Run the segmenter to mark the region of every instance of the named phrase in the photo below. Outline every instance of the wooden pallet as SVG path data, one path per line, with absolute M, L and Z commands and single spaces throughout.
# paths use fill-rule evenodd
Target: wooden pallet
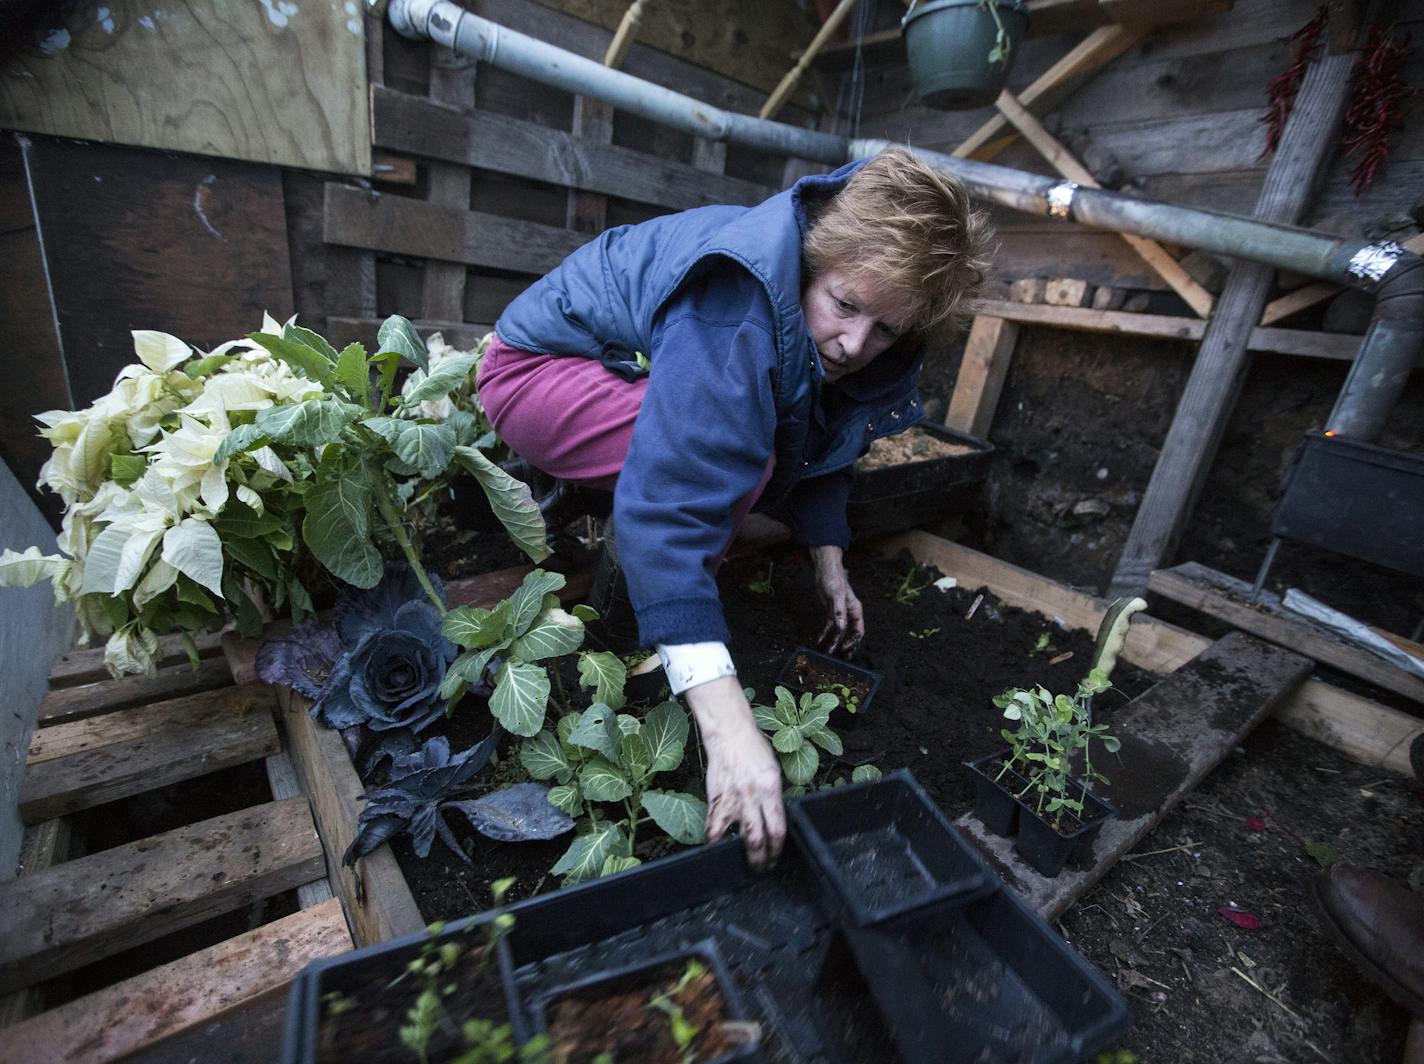
M 164 665 L 153 678 L 99 679 L 102 651 L 76 651 L 57 659 L 21 784 L 20 811 L 28 826 L 20 876 L 0 886 L 0 995 L 0 1026 L 0 1061 L 106 1061 L 129 1055 L 253 1007 L 280 1013 L 281 996 L 294 975 L 311 960 L 349 949 L 353 943 L 340 906 L 326 886 L 322 845 L 306 798 L 299 796 L 274 718 L 276 693 L 265 685 L 235 686 L 217 636 L 198 641 L 200 663 L 194 670 L 181 646 L 171 640 L 160 648 Z M 67 860 L 71 814 L 256 760 L 265 761 L 273 800 Z M 301 910 L 46 1011 L 40 1011 L 45 982 L 193 925 L 295 889 Z

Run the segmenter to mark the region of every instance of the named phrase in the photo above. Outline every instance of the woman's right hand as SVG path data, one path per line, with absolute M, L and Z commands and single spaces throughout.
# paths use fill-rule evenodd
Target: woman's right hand
M 722 837 L 733 824 L 739 824 L 749 863 L 756 869 L 768 868 L 778 858 L 786 835 L 781 769 L 769 742 L 756 724 L 750 706 L 735 676 L 727 676 L 685 690 L 685 697 L 697 721 L 706 758 L 706 790 L 708 801 L 706 836 L 709 841 Z

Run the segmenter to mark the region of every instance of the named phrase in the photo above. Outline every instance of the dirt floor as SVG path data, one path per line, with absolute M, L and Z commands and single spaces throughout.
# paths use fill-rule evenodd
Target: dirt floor
M 1354 971 L 1321 934 L 1307 900 L 1310 878 L 1334 855 L 1424 886 L 1424 792 L 1416 785 L 1354 764 L 1328 748 L 1267 722 L 1062 920 L 1061 928 L 1072 944 L 1117 982 L 1130 1001 L 1138 1022 L 1122 1043 L 1144 1061 L 1378 1061 L 1399 1059 L 1407 1016 Z M 855 662 L 886 674 L 869 712 L 847 729 L 839 712 L 833 722 L 845 738 L 845 758 L 828 772 L 839 776 L 865 760 L 886 769 L 908 766 L 951 818 L 968 809 L 971 785 L 959 762 L 998 747 L 1001 722 L 989 699 L 1007 686 L 1038 683 L 1070 691 L 1092 652 L 1091 633 L 1061 631 L 1041 617 L 1014 610 L 968 587 L 942 591 L 931 585 L 937 574 L 901 560 L 884 561 L 852 553 L 852 578 L 866 608 L 869 632 Z M 815 632 L 817 617 L 808 559 L 785 548 L 729 561 L 721 580 L 742 678 L 765 699 L 789 654 Z M 478 840 L 456 828 L 475 856 L 471 868 L 437 845 L 430 859 L 417 862 L 403 845 L 396 849 L 427 918 L 455 917 L 486 907 L 490 880 L 516 875 L 511 901 L 558 887 L 546 871 L 565 849 L 566 839 L 513 848 Z M 1123 692 L 1099 699 L 1104 717 L 1154 681 L 1125 665 L 1113 677 Z M 1256 916 L 1260 926 L 1245 930 L 1219 913 L 1224 906 Z M 679 787 L 698 787 L 695 750 Z M 669 848 L 664 840 L 646 840 L 641 855 L 655 857 Z M 508 756 L 489 784 L 518 774 Z M 479 713 L 461 721 L 472 742 Z

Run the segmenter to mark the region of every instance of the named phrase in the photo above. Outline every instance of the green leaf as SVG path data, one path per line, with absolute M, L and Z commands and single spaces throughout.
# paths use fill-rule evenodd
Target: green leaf
M 800 713 L 795 699 L 789 690 L 780 686 L 775 687 L 776 701 L 773 712 L 780 723 L 787 726 L 794 726 L 800 724 Z
M 630 714 L 618 713 L 616 717 L 617 725 L 620 735 L 639 734 L 642 730 L 642 723 L 635 717 Z
M 235 356 L 228 354 L 207 356 L 188 362 L 182 366 L 183 373 L 193 380 L 203 379 L 211 375 L 233 360 Z
M 1305 847 L 1307 854 L 1312 858 L 1323 868 L 1327 868 L 1342 858 L 1339 853 L 1331 844 L 1323 843 L 1307 843 Z
M 579 784 L 585 798 L 592 801 L 622 801 L 633 793 L 632 785 L 622 771 L 614 764 L 603 756 L 595 755 L 579 772 Z
M 364 406 L 370 406 L 370 367 L 367 361 L 364 347 L 359 343 L 353 342 L 341 351 L 336 361 L 335 380 L 351 398 Z
M 389 396 L 393 387 L 396 374 L 401 361 L 400 356 L 394 352 L 384 352 L 371 356 L 369 362 L 378 368 L 376 387 L 377 393 L 381 396 Z
M 559 779 L 565 781 L 571 777 L 573 767 L 564 753 L 561 743 L 551 731 L 546 729 L 521 744 L 519 754 L 520 762 L 535 780 Z
M 478 361 L 478 356 L 471 354 L 448 359 L 438 366 L 400 398 L 401 405 L 408 409 L 426 400 L 442 398 L 463 385 Z
M 516 635 L 523 635 L 543 608 L 543 596 L 564 587 L 567 580 L 562 573 L 548 572 L 537 568 L 525 575 L 519 588 L 509 598 L 511 607 L 510 630 Z
M 248 338 L 258 343 L 275 357 L 291 366 L 300 375 L 327 385 L 334 380 L 333 363 L 321 353 L 303 343 L 266 333 L 256 332 L 248 334 Z
M 600 615 L 596 610 L 585 604 L 577 604 L 572 607 L 571 612 L 586 623 L 597 621 Z
M 267 580 L 275 580 L 277 576 L 277 565 L 272 553 L 261 540 L 238 538 L 232 538 L 225 545 L 226 553 L 240 564 Z
M 624 662 L 614 654 L 605 651 L 593 652 L 586 651 L 580 654 L 578 667 L 579 683 L 582 688 L 595 687 L 595 698 L 615 710 L 621 709 L 626 701 L 624 693 L 627 668 Z M 574 614 L 578 614 L 579 607 L 575 607 Z
M 401 423 L 401 429 L 393 444 L 396 455 L 403 461 L 418 470 L 422 477 L 432 479 L 444 471 L 449 464 L 455 445 L 455 433 L 448 425 L 406 421 Z
M 441 698 L 448 700 L 458 697 L 467 688 L 480 683 L 484 671 L 490 660 L 498 651 L 499 647 L 489 647 L 481 649 L 465 651 L 453 661 L 447 669 L 438 692 Z
M 783 725 L 772 708 L 762 705 L 752 705 L 754 719 L 758 727 L 765 732 L 772 733 L 780 729 Z
M 142 455 L 125 454 L 114 452 L 109 455 L 110 473 L 111 479 L 121 487 L 129 487 L 143 475 L 147 467 L 146 457 Z
M 819 755 L 813 744 L 803 743 L 795 752 L 780 754 L 780 760 L 786 777 L 792 784 L 807 785 L 812 781 L 819 766 Z
M 611 761 L 618 760 L 621 733 L 616 720 L 616 715 L 611 708 L 601 703 L 595 703 L 580 715 L 578 720 L 566 739 L 571 745 L 600 753 Z
M 259 514 L 251 508 L 237 500 L 231 499 L 213 524 L 225 542 L 235 538 L 259 538 L 266 537 L 284 530 L 283 520 L 270 512 Z
M 273 442 L 308 448 L 319 447 L 339 440 L 344 429 L 364 413 L 362 407 L 334 398 L 306 400 L 300 403 L 270 407 L 259 412 L 253 424 Z
M 455 434 L 456 444 L 470 446 L 474 445 L 478 435 L 478 425 L 476 417 L 467 411 L 453 408 L 445 417 L 443 423 L 449 426 Z
M 337 363 L 339 357 L 334 347 L 324 338 L 313 331 L 294 324 L 289 324 L 284 329 L 283 334 L 284 338 L 304 345 L 320 354 L 330 363 Z
M 1109 753 L 1117 753 L 1121 747 L 1121 742 L 1119 738 L 1111 735 L 1101 735 L 1100 740 L 1105 750 Z
M 510 645 L 510 653 L 512 657 L 522 661 L 536 661 L 572 653 L 581 645 L 584 637 L 584 624 L 575 617 L 561 609 L 546 609 L 540 613 L 531 627 Z
M 290 577 L 287 581 L 288 596 L 294 620 L 297 624 L 315 614 L 314 604 L 309 593 L 303 584 L 295 577 Z
M 681 764 L 689 731 L 688 716 L 675 699 L 660 704 L 649 711 L 644 721 L 641 734 L 648 751 L 651 770 L 655 772 L 671 771 Z
M 428 352 L 426 346 L 409 320 L 399 315 L 392 315 L 383 322 L 378 331 L 378 342 L 381 353 L 393 352 L 415 365 L 423 371 L 429 371 Z
M 784 754 L 792 754 L 801 749 L 805 742 L 800 727 L 791 726 L 782 728 L 775 733 L 772 740 L 773 749 Z
M 801 729 L 803 736 L 833 756 L 840 756 L 843 752 L 843 745 L 841 739 L 835 732 L 824 726 L 813 728 L 809 727 Z
M 583 803 L 580 788 L 575 784 L 561 784 L 550 788 L 547 797 L 548 801 L 572 817 L 578 817 L 583 810 Z
M 649 773 L 650 761 L 648 748 L 641 735 L 637 733 L 622 734 L 619 745 L 618 764 L 629 779 L 640 784 Z
M 481 452 L 471 447 L 457 446 L 454 450 L 455 461 L 479 482 L 493 510 L 514 542 L 536 563 L 548 557 L 547 532 L 543 518 L 527 484 L 513 478 Z
M 851 776 L 852 782 L 868 782 L 880 779 L 882 775 L 880 769 L 873 765 L 866 764 L 858 766 L 854 769 Z
M 353 468 L 336 479 L 317 483 L 308 492 L 304 501 L 306 510 L 302 530 L 303 539 L 318 561 L 338 578 L 356 587 L 364 589 L 375 587 L 380 581 L 384 571 L 382 559 L 369 535 L 371 501 L 370 488 L 363 474 Z
M 548 675 L 542 666 L 505 662 L 496 674 L 496 684 L 489 703 L 491 711 L 505 729 L 513 734 L 527 737 L 535 735 L 543 724 L 550 688 Z
M 228 434 L 213 455 L 213 464 L 217 465 L 234 455 L 258 448 L 268 442 L 265 432 L 254 423 L 239 426 Z
M 642 864 L 640 859 L 631 856 L 611 855 L 606 858 L 600 874 L 606 876 L 638 867 Z
M 503 600 L 492 610 L 479 607 L 459 607 L 448 612 L 443 620 L 442 631 L 446 638 L 460 646 L 471 649 L 505 645 L 512 633 L 510 624 L 511 606 L 509 600 Z
M 607 858 L 626 847 L 626 841 L 620 823 L 606 821 L 594 826 L 593 830 L 586 834 L 578 836 L 551 870 L 552 874 L 564 876 L 564 885 L 573 885 L 600 876 Z
M 685 845 L 697 845 L 705 841 L 707 806 L 705 802 L 687 793 L 666 791 L 648 791 L 642 797 L 641 805 L 664 832 L 678 842 Z

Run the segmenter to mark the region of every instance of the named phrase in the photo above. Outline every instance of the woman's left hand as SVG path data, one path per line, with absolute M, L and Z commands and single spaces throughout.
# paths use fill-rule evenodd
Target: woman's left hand
M 843 549 L 838 546 L 822 545 L 811 548 L 817 581 L 817 590 L 827 614 L 827 621 L 817 642 L 828 653 L 851 652 L 864 636 L 865 626 L 862 605 L 850 585 L 843 561 Z

